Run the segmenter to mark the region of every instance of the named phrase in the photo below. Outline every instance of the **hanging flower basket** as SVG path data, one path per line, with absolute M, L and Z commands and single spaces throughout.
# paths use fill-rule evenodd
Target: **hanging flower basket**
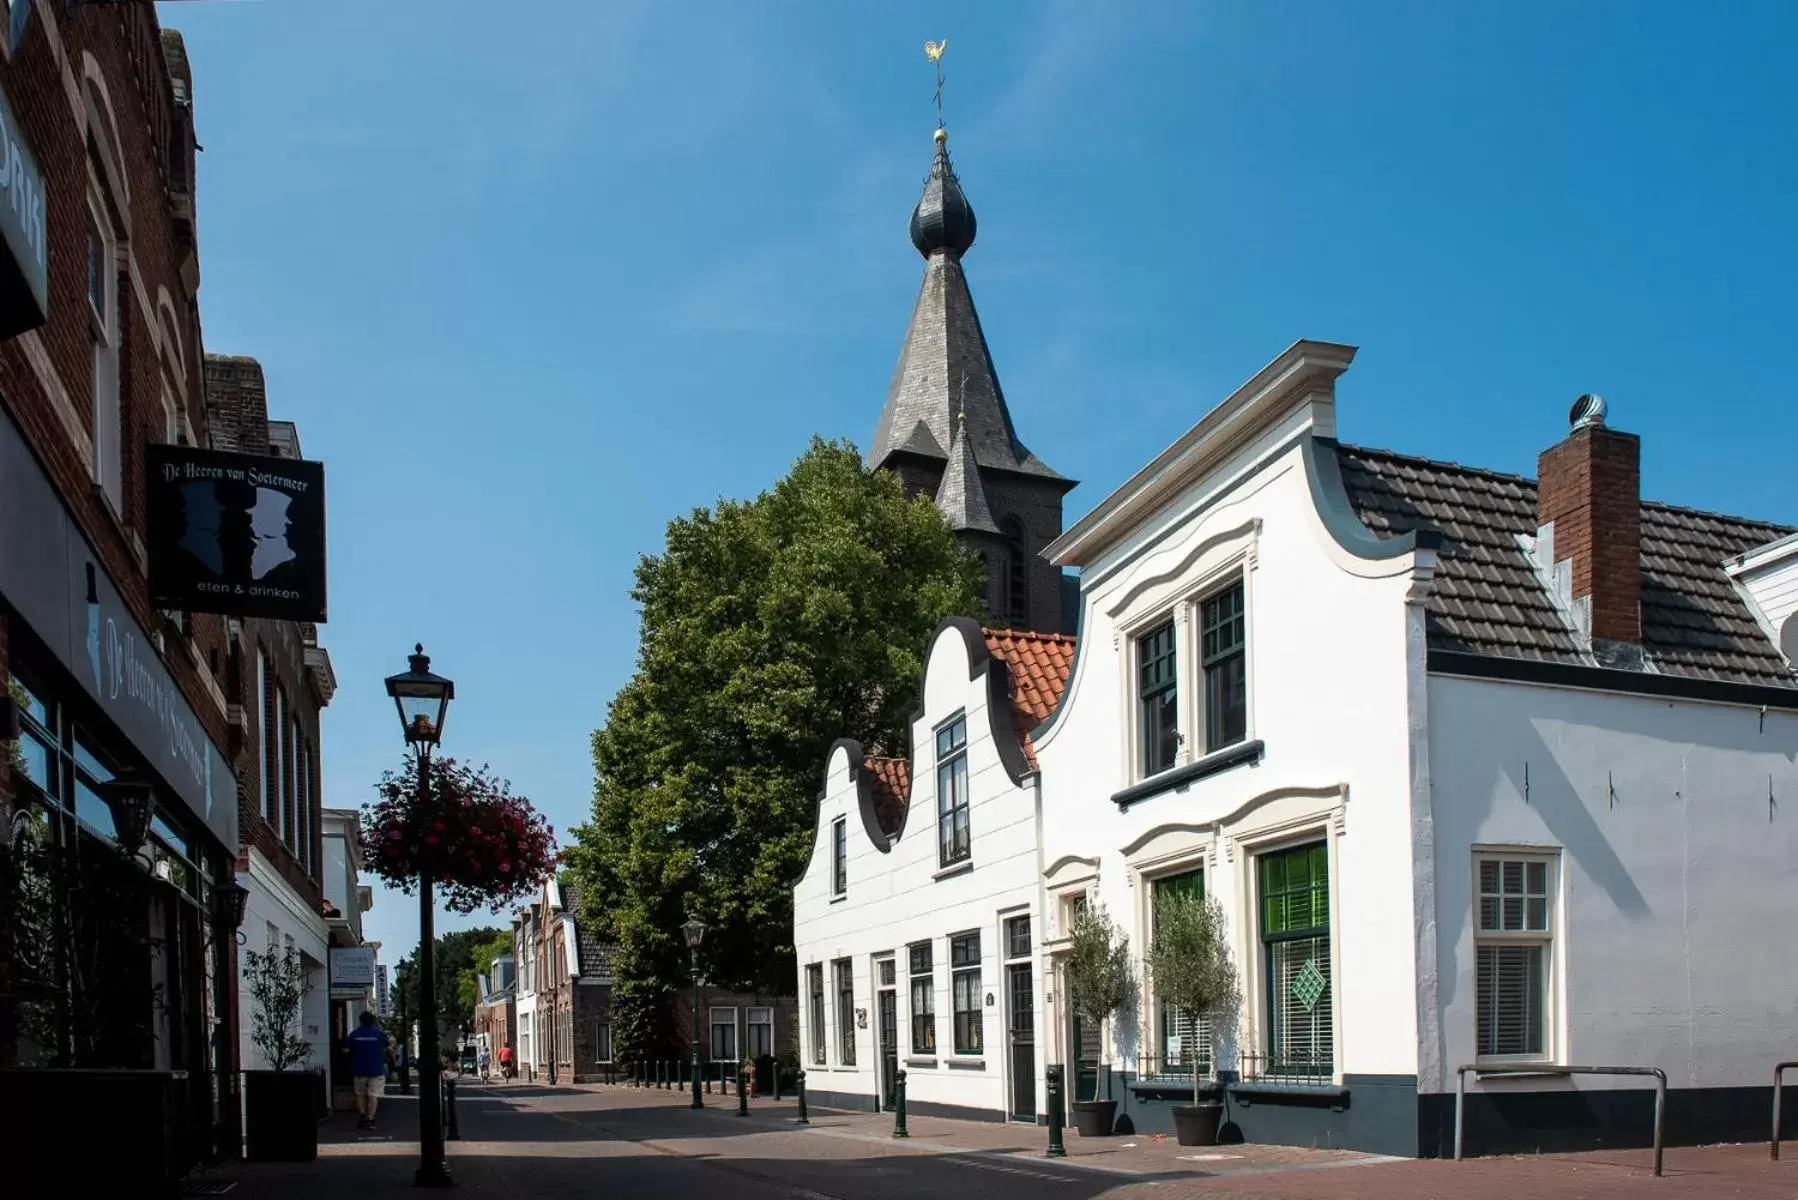
M 441 888 L 445 904 L 450 910 L 467 914 L 484 905 L 496 914 L 531 892 L 556 866 L 554 831 L 524 797 L 513 795 L 508 783 L 493 776 L 487 766 L 471 767 L 449 757 L 431 760 L 427 795 L 419 795 L 417 760 L 409 760 L 402 773 L 386 772 L 377 786 L 378 800 L 362 810 L 362 841 L 367 868 L 389 884 L 409 894 L 422 878 Z

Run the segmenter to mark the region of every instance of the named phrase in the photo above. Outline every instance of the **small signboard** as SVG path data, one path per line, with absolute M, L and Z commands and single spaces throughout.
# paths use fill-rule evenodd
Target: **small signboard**
M 340 989 L 360 990 L 373 987 L 375 980 L 375 952 L 372 948 L 354 947 L 350 948 L 330 948 L 329 953 L 330 986 L 334 991 Z
M 146 473 L 149 575 L 152 602 L 162 609 L 321 623 L 326 620 L 325 508 L 323 466 L 319 462 L 157 444 L 149 446 Z
M 0 244 L 5 248 L 0 254 L 0 338 L 9 338 L 43 324 L 47 318 L 49 297 L 47 259 L 46 195 L 41 171 L 4 93 L 0 91 Z

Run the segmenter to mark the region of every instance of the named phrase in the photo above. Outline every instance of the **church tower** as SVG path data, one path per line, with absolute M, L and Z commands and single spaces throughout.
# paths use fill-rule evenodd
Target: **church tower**
M 964 544 L 979 555 L 986 568 L 989 623 L 1046 632 L 1071 632 L 1075 611 L 1064 612 L 1062 574 L 1040 554 L 1062 531 L 1062 498 L 1075 484 L 1038 459 L 1018 438 L 965 277 L 962 260 L 976 238 L 976 217 L 950 164 L 945 128 L 935 131 L 935 158 L 910 222 L 910 240 L 925 260 L 923 281 L 868 457 L 870 467 L 894 470 L 909 495 L 931 494 Z

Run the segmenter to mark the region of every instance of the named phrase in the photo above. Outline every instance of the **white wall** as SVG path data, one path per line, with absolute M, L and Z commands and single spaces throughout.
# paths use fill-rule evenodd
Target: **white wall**
M 1756 708 L 1643 698 L 1431 676 L 1429 694 L 1442 1056 L 1438 1067 L 1450 1089 L 1453 1067 L 1475 1060 L 1471 847 L 1478 843 L 1558 847 L 1561 854 L 1557 951 L 1560 1062 L 1660 1066 L 1673 1086 L 1766 1085 L 1772 1061 L 1798 1056 L 1798 960 L 1789 931 L 1798 926 L 1798 765 L 1798 717 Z M 1580 1080 L 1580 1087 L 1629 1086 L 1632 1080 Z
M 1039 735 L 1049 913 L 1059 926 L 1064 896 L 1093 886 L 1140 956 L 1149 932 L 1148 884 L 1154 876 L 1205 867 L 1207 894 L 1218 897 L 1232 924 L 1237 963 L 1248 991 L 1243 1030 L 1253 1048 L 1264 1033 L 1254 896 L 1256 852 L 1324 837 L 1331 853 L 1336 1073 L 1412 1074 L 1417 1070 L 1417 975 L 1412 933 L 1410 713 L 1421 644 L 1421 616 L 1405 599 L 1425 561 L 1359 559 L 1336 543 L 1319 519 L 1298 441 L 1307 425 L 1296 416 L 1181 494 L 1115 549 L 1083 567 L 1083 642 L 1071 688 L 1051 726 Z M 1260 764 L 1236 766 L 1119 811 L 1109 797 L 1138 780 L 1131 723 L 1136 693 L 1133 637 L 1167 614 L 1189 613 L 1176 632 L 1181 668 L 1182 763 L 1205 754 L 1195 696 L 1199 689 L 1197 601 L 1238 575 L 1246 582 L 1250 738 L 1266 742 Z M 1146 1044 L 1151 1001 L 1146 993 L 1137 1017 L 1116 1023 L 1106 1048 L 1121 1066 L 1160 1048 Z M 1065 1039 L 1065 1012 L 1057 1011 L 1055 1037 Z M 1219 1066 L 1235 1068 L 1227 1049 Z
M 321 916 L 311 911 L 258 849 L 249 848 L 249 870 L 238 875 L 238 881 L 249 893 L 242 931 L 246 939 L 243 951 L 268 952 L 271 948 L 284 953 L 288 936 L 308 967 L 310 987 L 304 999 L 298 1034 L 312 1043 L 315 1049 L 309 1066 L 329 1071 L 329 1016 L 327 930 Z M 240 1059 L 243 1069 L 265 1069 L 267 1064 L 250 1039 L 256 1006 L 239 971 Z M 270 947 L 269 928 L 272 924 L 277 932 L 276 945 Z
M 1010 1104 L 1002 918 L 1035 914 L 1039 868 L 1035 792 L 1031 779 L 1018 787 L 1008 774 L 993 737 L 993 721 L 1010 734 L 1011 712 L 989 714 L 986 675 L 970 680 L 970 658 L 962 634 L 951 627 L 940 632 L 928 654 L 921 720 L 914 722 L 911 803 L 901 838 L 886 854 L 869 842 L 847 753 L 839 746 L 830 758 L 811 862 L 794 895 L 802 1060 L 811 1090 L 877 1095 L 880 1062 L 873 958 L 891 952 L 895 962 L 900 1066 L 907 1071 L 908 1102 L 949 1104 L 1004 1113 Z M 966 711 L 972 869 L 939 872 L 934 730 L 958 710 Z M 958 1057 L 954 1051 L 949 935 L 976 929 L 981 933 L 981 995 L 993 993 L 995 1005 L 983 1008 L 983 1054 Z M 927 938 L 932 942 L 936 1024 L 937 1066 L 912 1064 L 907 946 Z M 833 963 L 843 957 L 853 960 L 855 1007 L 868 1010 L 867 1028 L 856 1030 L 856 1065 L 841 1064 Z M 824 966 L 827 1065 L 814 1061 L 806 967 L 814 962 Z M 847 819 L 847 892 L 840 900 L 832 897 L 832 822 Z M 1044 1059 L 1038 1036 L 1038 1075 Z

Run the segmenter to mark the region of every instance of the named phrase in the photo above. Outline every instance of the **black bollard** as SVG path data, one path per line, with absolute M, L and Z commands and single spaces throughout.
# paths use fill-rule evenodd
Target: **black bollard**
M 781 1080 L 778 1060 L 772 1066 L 772 1099 L 776 1102 L 780 1101 L 781 1097 Z
M 1046 1098 L 1049 1142 L 1046 1157 L 1064 1158 L 1066 1153 L 1063 1141 L 1063 1124 L 1064 1120 L 1062 1103 L 1063 1067 L 1059 1065 L 1051 1065 L 1046 1068 Z
M 748 1072 L 739 1066 L 737 1078 L 738 1116 L 745 1117 L 749 1115 L 748 1096 Z
M 809 1121 L 806 1097 L 806 1072 L 802 1069 L 797 1072 L 796 1083 L 796 1091 L 798 1115 L 797 1123 L 801 1125 L 809 1125 Z
M 895 1086 L 894 1126 L 892 1137 L 896 1139 L 905 1139 L 909 1137 L 907 1126 L 906 1091 L 906 1071 L 901 1069 L 896 1072 Z
M 456 1085 L 453 1079 L 445 1079 L 446 1099 L 445 1108 L 447 1127 L 446 1140 L 460 1140 L 457 1110 L 456 1105 Z

